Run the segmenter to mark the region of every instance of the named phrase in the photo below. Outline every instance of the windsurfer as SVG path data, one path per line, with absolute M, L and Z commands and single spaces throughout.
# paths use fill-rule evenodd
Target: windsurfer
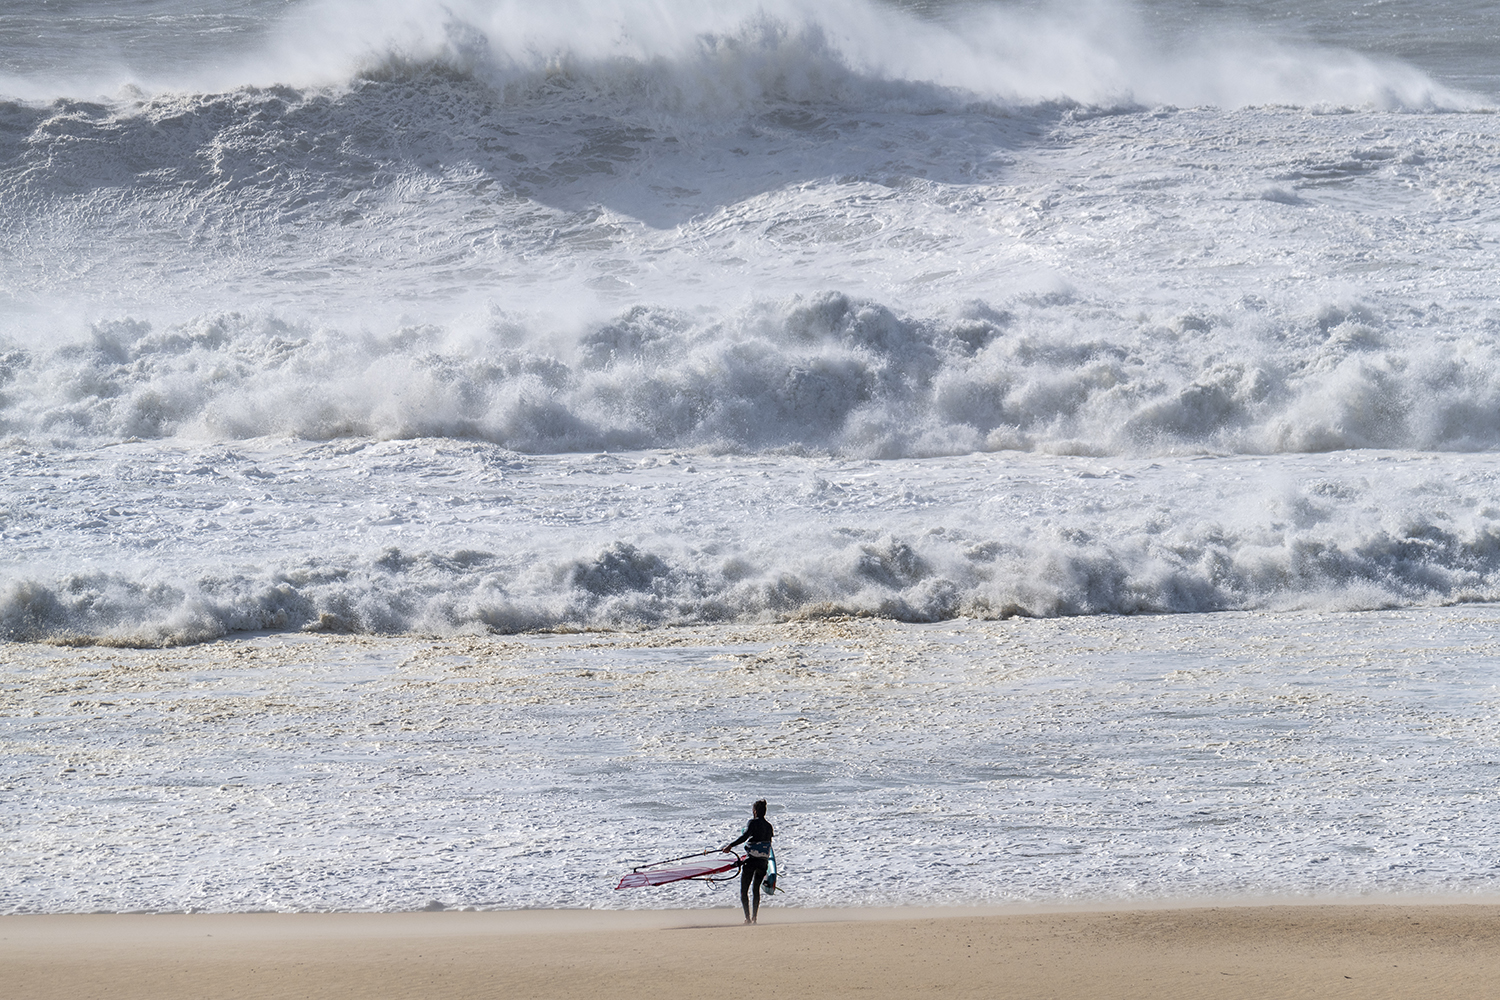
M 726 851 L 742 843 L 746 843 L 746 856 L 741 868 L 741 899 L 747 925 L 756 923 L 760 904 L 762 883 L 765 879 L 772 854 L 773 827 L 765 818 L 767 803 L 763 798 L 752 804 L 753 815 L 739 837 L 725 846 Z

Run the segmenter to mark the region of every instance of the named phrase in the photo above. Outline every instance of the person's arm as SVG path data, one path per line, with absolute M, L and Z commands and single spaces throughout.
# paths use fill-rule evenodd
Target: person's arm
M 738 838 L 726 845 L 722 850 L 727 851 L 744 842 L 749 837 L 749 830 L 748 825 Z

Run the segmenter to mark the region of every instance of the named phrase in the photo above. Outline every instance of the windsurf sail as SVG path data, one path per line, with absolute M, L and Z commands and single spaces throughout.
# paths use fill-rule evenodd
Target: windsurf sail
M 689 879 L 710 880 L 737 869 L 743 860 L 741 856 L 732 852 L 709 851 L 699 854 L 670 859 L 639 866 L 621 877 L 616 889 L 661 885 Z

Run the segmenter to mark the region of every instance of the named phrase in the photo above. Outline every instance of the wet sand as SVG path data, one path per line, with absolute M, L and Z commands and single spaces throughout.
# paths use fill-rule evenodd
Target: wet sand
M 658 1000 L 771 991 L 782 996 L 884 998 L 923 996 L 1059 998 L 1491 997 L 1500 978 L 1500 905 L 1360 905 L 1280 905 L 1038 912 L 951 910 L 767 910 L 758 926 L 744 927 L 735 911 L 536 911 L 382 914 L 106 915 L 0 917 L 0 981 L 11 1000 L 134 998 L 197 1000 L 214 997 L 575 998 L 645 995 Z

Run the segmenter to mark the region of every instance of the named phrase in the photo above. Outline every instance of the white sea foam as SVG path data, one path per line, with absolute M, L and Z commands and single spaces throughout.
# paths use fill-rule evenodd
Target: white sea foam
M 942 518 L 898 512 L 840 524 L 725 519 L 768 498 L 749 486 L 675 502 L 697 519 L 665 530 L 657 506 L 622 519 L 602 508 L 584 536 L 546 489 L 527 502 L 482 485 L 414 513 L 393 514 L 416 475 L 399 462 L 356 486 L 393 504 L 384 514 L 324 508 L 304 531 L 294 515 L 321 495 L 313 487 L 259 493 L 273 513 L 230 517 L 233 492 L 264 484 L 243 469 L 226 495 L 207 474 L 182 480 L 215 500 L 165 506 L 117 479 L 223 449 L 306 448 L 299 477 L 343 490 L 342 451 L 433 440 L 515 457 L 623 450 L 753 464 L 782 481 L 810 463 L 930 461 L 933 477 L 985 455 L 1046 464 L 1054 455 L 1166 464 L 1168 481 L 1201 456 L 1267 456 L 1273 485 L 1341 450 L 1488 454 L 1498 443 L 1493 150 L 1500 147 L 1493 115 L 1427 113 L 1410 71 L 1319 49 L 1302 92 L 1237 69 L 1233 93 L 1209 74 L 1293 51 L 1275 40 L 1229 45 L 1224 25 L 1143 42 L 1130 14 L 1102 6 L 1065 19 L 989 8 L 928 21 L 873 6 L 620 8 L 580 27 L 566 10 L 500 5 L 373 7 L 342 37 L 329 29 L 349 8 L 310 4 L 211 84 L 0 106 L 0 250 L 8 259 L 0 321 L 0 434 L 45 469 L 141 452 L 79 487 L 77 503 L 15 501 L 4 626 L 12 637 L 175 643 L 256 627 L 400 631 L 752 620 L 844 610 L 906 618 L 1273 607 L 1360 607 L 1486 599 L 1493 591 L 1487 500 L 1467 491 L 1430 510 L 1413 482 L 1306 519 L 1273 492 L 1200 521 L 1068 508 L 1056 486 L 1040 509 L 1005 507 L 1003 526 L 971 522 L 974 493 L 955 491 Z M 1194 101 L 1288 100 L 1301 107 L 1140 107 L 1170 82 Z M 508 534 L 481 544 L 483 521 L 447 515 L 494 502 L 517 512 Z M 1151 501 L 1170 510 L 1202 510 L 1205 499 L 1181 481 Z M 1370 82 L 1404 94 L 1390 113 Z M 919 474 L 897 492 L 927 495 Z
M 789 456 L 720 457 L 669 453 L 527 457 L 489 445 L 432 440 L 193 448 L 125 443 L 94 452 L 22 452 L 3 532 L 10 563 L 0 601 L 0 628 L 9 639 L 171 646 L 248 630 L 456 633 L 580 627 L 628 628 L 859 614 L 922 622 L 948 619 L 1297 608 L 1341 610 L 1500 600 L 1500 512 L 1492 501 L 1500 468 L 1489 453 L 1445 461 L 1410 453 L 1124 460 L 1011 454 L 876 462 Z
M 384 335 L 343 333 L 235 313 L 161 327 L 130 321 L 96 324 L 91 341 L 48 350 L 15 348 L 4 355 L 6 389 L 0 427 L 14 441 L 94 444 L 131 438 L 234 440 L 278 435 L 308 439 L 446 437 L 484 440 L 524 452 L 675 448 L 737 453 L 792 449 L 855 457 L 890 458 L 1002 450 L 1138 455 L 1209 451 L 1261 454 L 1365 448 L 1470 451 L 1500 446 L 1500 354 L 1491 335 L 1430 330 L 1428 324 L 1358 306 L 1279 316 L 1255 309 L 1161 321 L 1093 308 L 1088 329 L 1078 330 L 1079 303 L 1063 298 L 968 303 L 943 316 L 906 316 L 874 302 L 830 293 L 753 304 L 730 314 L 638 306 L 560 339 L 544 318 L 492 314 L 478 331 L 404 326 Z
M 1497 885 L 1489 850 L 1500 830 L 1491 781 L 1499 729 L 1493 676 L 1475 663 L 1500 628 L 1494 607 L 1357 615 L 1222 615 L 908 626 L 866 621 L 451 641 L 266 637 L 172 652 L 16 649 L 5 658 L 7 794 L 13 796 L 0 913 L 132 910 L 417 910 L 434 899 L 450 907 L 735 907 L 732 884 L 613 892 L 614 880 L 633 864 L 722 844 L 742 825 L 750 798 L 768 797 L 785 888 L 768 906 L 1055 903 L 1428 896 L 1492 899 Z

